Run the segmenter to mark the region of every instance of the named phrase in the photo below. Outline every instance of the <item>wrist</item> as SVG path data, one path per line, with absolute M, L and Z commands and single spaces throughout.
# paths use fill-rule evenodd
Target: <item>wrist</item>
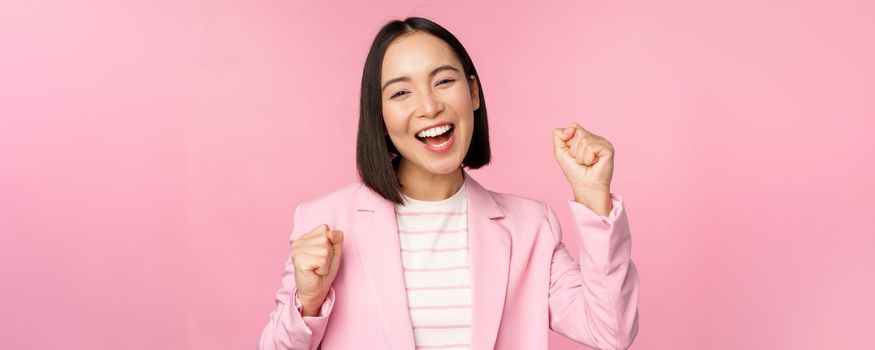
M 321 307 L 325 300 L 327 294 L 312 296 L 301 295 L 296 292 L 296 297 L 301 301 L 302 307 L 301 312 L 303 316 L 315 316 L 319 315 Z
M 588 189 L 573 189 L 574 201 L 582 204 L 586 206 L 591 210 L 596 213 L 603 216 L 608 216 L 613 208 L 612 207 L 612 201 L 609 189 L 600 190 Z

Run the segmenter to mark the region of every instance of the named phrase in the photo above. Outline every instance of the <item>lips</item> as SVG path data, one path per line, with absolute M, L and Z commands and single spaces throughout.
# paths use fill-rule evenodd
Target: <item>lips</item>
M 440 123 L 422 129 L 415 134 L 414 133 L 414 137 L 421 142 L 428 145 L 428 139 L 434 139 L 438 138 L 443 139 L 449 139 L 453 135 L 455 128 L 452 123 Z M 442 134 L 431 137 L 420 137 L 416 135 L 421 131 L 430 129 L 436 127 L 442 126 L 445 125 L 449 125 L 450 129 Z
M 428 150 L 435 153 L 444 153 L 448 151 L 453 148 L 455 138 L 450 130 L 441 135 L 430 137 L 425 138 L 424 143 L 424 147 Z

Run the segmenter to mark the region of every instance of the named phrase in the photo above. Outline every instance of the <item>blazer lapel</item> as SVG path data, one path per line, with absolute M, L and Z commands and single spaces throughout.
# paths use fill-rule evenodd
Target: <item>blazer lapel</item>
M 363 185 L 358 197 L 355 228 L 357 235 L 355 239 L 362 264 L 373 294 L 376 298 L 379 314 L 391 349 L 406 350 L 415 348 L 412 326 L 410 318 L 400 252 L 400 244 L 395 216 L 394 205 Z
M 498 219 L 505 217 L 491 194 L 468 174 L 464 172 L 468 194 L 468 215 L 469 249 L 471 257 L 473 305 L 472 336 L 471 349 L 494 349 L 503 311 L 508 280 L 511 249 L 511 235 Z
M 409 312 L 401 258 L 394 204 L 362 185 L 356 200 L 356 211 L 355 231 L 359 233 L 355 239 L 359 255 L 372 292 L 376 296 L 380 318 L 392 349 L 413 349 L 415 345 Z M 476 349 L 494 349 L 502 316 L 508 279 L 511 247 L 511 235 L 498 219 L 505 217 L 491 194 L 464 170 L 468 201 L 468 220 L 469 250 L 471 257 L 473 305 L 471 348 Z

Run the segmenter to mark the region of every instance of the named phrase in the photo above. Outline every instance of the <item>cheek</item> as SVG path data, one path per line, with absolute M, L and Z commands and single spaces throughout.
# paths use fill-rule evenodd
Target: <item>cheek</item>
M 473 111 L 473 104 L 467 88 L 463 86 L 465 85 L 459 84 L 459 86 L 451 91 L 446 95 L 447 102 L 453 106 L 453 109 L 461 113 L 469 112 Z
M 456 89 L 450 94 L 446 96 L 446 101 L 458 115 L 457 116 L 463 121 L 470 125 L 473 120 L 473 102 L 467 88 L 459 88 L 461 89 Z
M 407 127 L 407 119 L 405 115 L 399 111 L 392 108 L 383 107 L 383 119 L 386 125 L 387 129 L 390 134 L 399 134 L 406 133 Z

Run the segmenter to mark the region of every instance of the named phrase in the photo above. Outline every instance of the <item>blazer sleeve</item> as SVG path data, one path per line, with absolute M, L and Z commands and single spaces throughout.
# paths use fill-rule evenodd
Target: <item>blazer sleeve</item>
M 562 242 L 562 232 L 556 214 L 550 206 L 545 204 L 550 227 L 556 240 L 556 245 L 553 253 L 550 272 L 549 305 L 550 329 L 579 343 L 598 349 L 626 349 L 631 346 L 638 332 L 638 308 L 639 278 L 637 269 L 631 258 L 631 235 L 622 196 L 611 193 L 613 209 L 608 216 L 599 215 L 581 203 L 569 199 L 569 203 L 580 244 L 580 264 L 574 260 Z
M 270 313 L 268 323 L 264 328 L 259 339 L 257 350 L 310 350 L 317 349 L 322 340 L 335 299 L 335 294 L 332 286 L 317 316 L 302 316 L 302 303 L 297 297 L 294 276 L 294 263 L 287 257 L 281 279 L 281 286 L 276 295 L 276 308 Z M 306 226 L 303 221 L 301 204 L 295 210 L 292 232 L 290 242 L 306 233 Z

